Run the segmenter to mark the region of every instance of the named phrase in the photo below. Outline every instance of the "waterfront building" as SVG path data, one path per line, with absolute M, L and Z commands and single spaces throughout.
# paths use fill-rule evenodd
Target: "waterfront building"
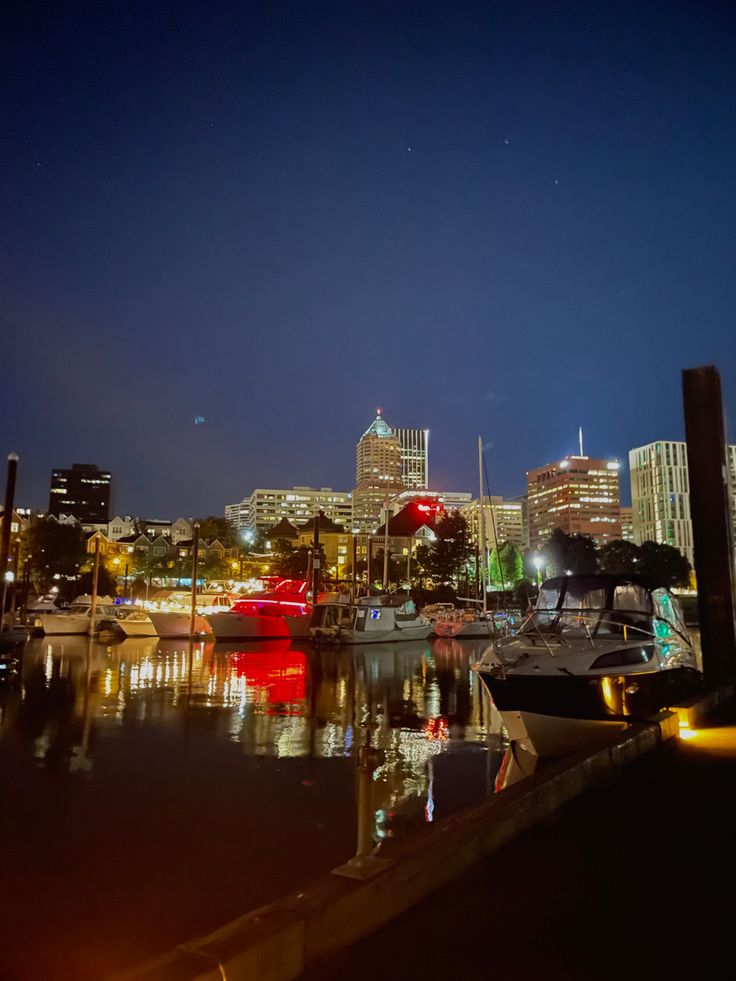
M 511 501 L 499 496 L 491 496 L 485 498 L 485 521 L 484 532 L 486 545 L 490 549 L 494 548 L 497 540 L 499 545 L 509 541 L 522 551 L 526 546 L 526 535 L 523 506 L 520 501 Z M 476 544 L 479 540 L 479 502 L 477 498 L 460 510 L 467 523 L 471 539 Z
M 591 536 L 600 546 L 621 537 L 619 461 L 593 458 L 582 456 L 571 456 L 527 472 L 529 539 L 531 548 L 539 548 L 555 529 L 559 528 L 568 534 L 585 534 Z
M 136 528 L 136 519 L 129 515 L 122 516 L 116 515 L 108 524 L 105 537 L 110 541 L 115 541 L 133 534 Z
M 304 486 L 295 486 L 288 489 L 273 489 L 257 488 L 240 503 L 226 506 L 225 517 L 236 530 L 242 534 L 266 532 L 284 518 L 295 526 L 302 524 L 321 509 L 329 519 L 350 528 L 352 521 L 352 495 L 348 492 L 334 491 L 331 487 L 312 488 Z
M 388 553 L 393 560 L 404 560 L 407 564 L 407 580 L 411 575 L 411 564 L 418 545 L 428 544 L 435 540 L 435 528 L 437 520 L 441 517 L 442 510 L 429 508 L 420 502 L 414 501 L 404 506 L 399 512 L 390 517 L 388 524 Z M 372 548 L 372 558 L 375 559 L 379 551 L 384 548 L 386 540 L 386 524 L 384 520 L 372 536 L 359 536 L 358 553 L 359 561 L 366 562 L 368 549 Z M 383 568 L 373 567 L 371 579 L 380 579 Z
M 53 469 L 51 476 L 49 502 L 49 514 L 57 517 L 63 514 L 74 518 L 83 525 L 108 525 L 111 489 L 111 472 L 101 470 L 95 465 L 74 463 L 70 469 Z
M 634 542 L 639 544 L 635 536 L 634 528 L 633 507 L 621 506 L 621 538 L 626 541 Z
M 326 568 L 322 571 L 324 575 L 340 579 L 348 577 L 352 570 L 352 551 L 353 535 L 341 525 L 337 524 L 324 514 L 318 516 L 320 545 L 324 553 Z M 297 535 L 296 545 L 311 547 L 314 543 L 314 517 L 296 529 Z
M 401 449 L 401 476 L 403 484 L 409 489 L 422 490 L 428 488 L 428 451 L 429 429 L 416 429 L 396 428 L 392 431 L 398 437 Z
M 378 525 L 389 502 L 406 489 L 403 479 L 402 450 L 399 438 L 387 423 L 378 408 L 376 417 L 356 445 L 356 482 L 353 494 L 353 506 L 352 525 L 362 533 L 372 533 Z

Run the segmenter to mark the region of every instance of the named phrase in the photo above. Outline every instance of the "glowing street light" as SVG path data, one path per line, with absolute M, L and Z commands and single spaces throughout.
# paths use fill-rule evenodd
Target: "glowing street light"
M 537 583 L 538 589 L 541 585 L 541 570 L 544 564 L 544 558 L 540 555 L 536 554 L 533 558 L 533 563 L 536 569 L 537 575 Z

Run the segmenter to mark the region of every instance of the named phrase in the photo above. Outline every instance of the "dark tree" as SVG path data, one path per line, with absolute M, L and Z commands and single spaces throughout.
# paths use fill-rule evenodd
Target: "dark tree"
M 212 541 L 216 539 L 224 546 L 228 548 L 238 546 L 240 543 L 236 532 L 232 525 L 223 517 L 211 516 L 204 518 L 196 519 L 200 526 L 199 534 L 201 539 Z
M 407 565 L 405 560 L 400 560 L 395 558 L 389 553 L 388 573 L 389 583 L 397 584 L 406 578 L 406 573 Z M 384 548 L 379 548 L 373 554 L 371 568 L 371 575 L 374 583 L 383 581 Z
M 598 554 L 601 571 L 612 574 L 632 574 L 641 571 L 640 564 L 640 548 L 635 543 L 624 540 L 614 540 L 600 548 Z
M 544 544 L 541 550 L 545 559 L 545 575 L 584 574 L 590 574 L 597 571 L 598 565 L 596 546 L 592 538 L 586 535 L 578 534 L 569 535 L 559 528 L 553 531 L 549 538 Z
M 52 584 L 54 575 L 58 575 L 64 578 L 75 578 L 87 558 L 85 538 L 80 526 L 76 524 L 63 524 L 50 517 L 34 517 L 24 535 L 23 550 L 29 561 L 30 576 L 40 590 L 46 591 Z
M 275 551 L 273 566 L 277 574 L 283 577 L 304 580 L 310 568 L 310 554 L 313 549 L 305 544 L 294 548 L 287 540 L 283 540 L 282 550 L 280 553 Z M 323 546 L 320 544 L 320 567 L 323 577 L 327 564 Z
M 667 544 L 661 544 L 651 541 L 646 541 L 640 546 L 637 567 L 638 571 L 655 581 L 656 585 L 667 586 L 688 586 L 690 579 L 691 567 L 689 561 L 675 548 Z
M 66 600 L 70 601 L 79 595 L 92 595 L 94 576 L 94 572 L 91 568 L 81 576 L 78 581 L 63 583 L 59 594 Z M 101 564 L 98 573 L 97 593 L 98 597 L 106 596 L 115 597 L 117 590 L 117 583 L 115 577 Z
M 444 514 L 437 523 L 435 529 L 436 539 L 428 546 L 419 546 L 416 553 L 417 563 L 421 571 L 436 583 L 448 583 L 457 577 L 463 567 L 468 561 L 473 551 L 466 521 L 456 510 Z

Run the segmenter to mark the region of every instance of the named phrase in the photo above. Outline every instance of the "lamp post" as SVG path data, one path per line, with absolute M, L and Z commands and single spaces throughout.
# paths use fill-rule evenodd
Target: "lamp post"
M 8 587 L 12 581 L 8 579 L 7 575 L 10 556 L 10 535 L 13 518 L 15 488 L 18 462 L 19 458 L 17 454 L 12 453 L 7 456 L 7 471 L 2 528 L 0 532 L 0 569 L 2 573 L 2 583 L 0 587 L 0 631 L 4 625 L 6 596 Z
M 117 556 L 112 559 L 112 565 L 114 566 L 116 583 L 116 587 L 119 588 L 119 572 L 120 558 Z
M 544 558 L 540 555 L 535 555 L 533 558 L 533 563 L 536 569 L 537 586 L 539 590 L 541 586 L 541 570 L 544 564 Z

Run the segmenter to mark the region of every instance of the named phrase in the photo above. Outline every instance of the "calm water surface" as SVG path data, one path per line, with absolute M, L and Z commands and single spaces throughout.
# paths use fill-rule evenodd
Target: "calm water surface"
M 486 643 L 445 640 L 312 651 L 277 641 L 260 646 L 199 644 L 145 638 L 106 645 L 70 637 L 34 639 L 25 650 L 21 687 L 0 693 L 0 776 L 5 795 L 0 821 L 5 848 L 0 879 L 5 900 L 0 935 L 0 976 L 4 979 L 87 979 L 130 966 L 305 883 L 350 858 L 356 850 L 356 748 L 369 742 L 384 752 L 372 784 L 371 819 L 374 840 L 400 834 L 405 826 L 423 824 L 491 794 L 503 751 L 500 722 L 471 666 Z

